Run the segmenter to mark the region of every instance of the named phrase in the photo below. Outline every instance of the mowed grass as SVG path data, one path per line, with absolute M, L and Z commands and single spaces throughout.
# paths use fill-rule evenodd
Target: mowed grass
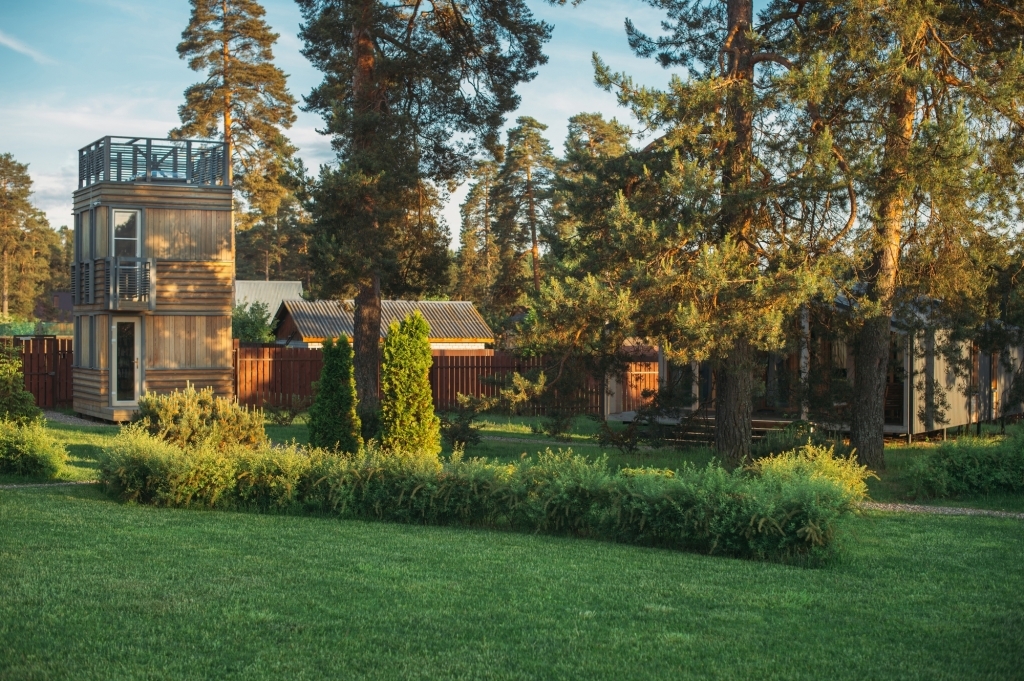
M 838 558 L 816 570 L 563 538 L 312 518 L 150 508 L 113 503 L 92 486 L 0 491 L 0 679 L 682 679 L 1003 679 L 1020 678 L 1024 650 L 1024 522 L 1006 519 L 875 514 L 852 520 Z

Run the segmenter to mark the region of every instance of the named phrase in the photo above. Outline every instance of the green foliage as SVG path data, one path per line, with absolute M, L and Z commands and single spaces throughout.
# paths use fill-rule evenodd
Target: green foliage
M 452 411 L 440 415 L 440 428 L 442 439 L 452 447 L 464 447 L 479 444 L 481 440 L 479 425 L 474 425 L 474 421 L 487 406 L 487 400 L 459 393 L 457 397 L 457 407 Z
M 384 450 L 409 456 L 436 461 L 441 450 L 440 439 L 440 422 L 434 411 L 429 375 L 432 359 L 429 341 L 429 325 L 417 310 L 400 323 L 392 322 L 383 344 L 381 378 L 381 446 Z
M 267 419 L 272 423 L 279 426 L 288 426 L 292 424 L 298 416 L 309 410 L 313 403 L 313 399 L 305 396 L 293 394 L 287 403 L 279 405 L 269 405 L 265 404 L 263 408 Z
M 798 448 L 754 461 L 749 469 L 763 478 L 790 480 L 799 478 L 818 479 L 827 479 L 839 485 L 856 501 L 864 501 L 868 496 L 867 478 L 879 478 L 865 466 L 860 465 L 852 451 L 845 456 L 836 456 L 833 446 L 818 446 L 811 444 L 806 444 Z
M 24 422 L 38 418 L 43 414 L 35 404 L 35 397 L 25 388 L 21 354 L 19 349 L 10 345 L 0 345 L 0 418 Z
M 956 497 L 1000 493 L 1024 494 L 1024 438 L 1017 436 L 1002 441 L 965 438 L 943 444 L 934 450 L 908 461 L 905 472 L 910 493 L 915 497 L 926 498 Z
M 138 412 L 133 420 L 151 434 L 184 448 L 190 448 L 208 445 L 216 449 L 236 444 L 247 446 L 260 446 L 267 443 L 262 411 L 241 406 L 232 399 L 215 396 L 211 387 L 196 391 L 192 384 L 188 384 L 185 390 L 163 395 L 147 392 L 139 401 Z
M 0 473 L 52 478 L 63 468 L 68 458 L 67 448 L 55 439 L 41 420 L 17 421 L 5 418 L 0 420 Z
M 841 437 L 832 436 L 810 422 L 802 421 L 795 421 L 782 430 L 769 432 L 765 437 L 758 441 L 754 442 L 751 448 L 751 458 L 756 460 L 761 458 L 788 452 L 807 446 L 832 449 L 836 455 L 845 458 L 855 453 L 853 447 L 843 441 Z
M 249 303 L 244 302 L 232 308 L 232 337 L 246 343 L 265 343 L 274 341 L 274 335 L 271 328 L 271 314 L 266 304 L 262 302 Z
M 357 452 L 362 445 L 361 431 L 362 425 L 357 410 L 356 390 L 352 360 L 352 350 L 347 337 L 342 336 L 336 341 L 327 338 L 323 346 L 323 363 L 315 400 L 310 410 L 309 427 L 309 442 L 312 446 L 352 453 Z
M 422 524 L 478 526 L 567 535 L 702 552 L 774 560 L 790 560 L 825 555 L 833 544 L 841 519 L 855 507 L 857 490 L 832 478 L 833 469 L 814 464 L 770 467 L 757 476 L 738 470 L 731 473 L 715 465 L 677 470 L 630 469 L 614 474 L 603 459 L 592 462 L 569 451 L 547 452 L 506 464 L 455 456 L 443 467 L 428 467 L 370 445 L 354 456 L 334 456 L 324 450 L 270 447 L 217 449 L 207 445 L 185 450 L 152 436 L 138 425 L 124 429 L 102 459 L 101 473 L 108 490 L 120 499 L 160 505 L 288 511 Z

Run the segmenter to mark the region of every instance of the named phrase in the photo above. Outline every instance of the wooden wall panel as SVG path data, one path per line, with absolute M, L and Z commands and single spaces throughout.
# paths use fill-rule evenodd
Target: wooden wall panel
M 231 212 L 221 211 L 178 209 L 153 209 L 146 210 L 145 233 L 143 256 L 167 260 L 216 261 L 232 261 L 231 237 L 232 227 Z
M 156 308 L 157 312 L 189 312 L 195 314 L 230 314 L 233 303 L 234 262 L 207 262 L 157 261 L 156 289 L 157 293 Z
M 100 207 L 95 211 L 96 219 L 96 234 L 95 238 L 96 252 L 94 257 L 101 258 L 108 256 L 109 226 L 108 218 L 110 210 L 105 207 Z
M 147 369 L 145 384 L 146 390 L 162 394 L 185 389 L 186 385 L 190 382 L 197 390 L 212 386 L 216 395 L 230 397 L 234 395 L 233 378 L 233 370 L 229 367 L 214 369 L 189 369 L 185 370 L 163 369 Z
M 232 366 L 232 345 L 230 316 L 212 316 L 158 315 L 146 317 L 146 366 L 153 369 L 228 368 Z
M 103 370 L 108 369 L 110 349 L 109 336 L 110 326 L 110 317 L 107 315 L 96 315 L 96 339 L 95 337 L 96 348 L 97 368 Z
M 173 183 L 130 183 L 102 182 L 74 192 L 74 211 L 78 211 L 90 207 L 92 203 L 98 201 L 103 205 L 115 205 L 119 207 L 160 207 L 173 208 L 184 207 L 201 210 L 214 210 L 231 211 L 233 206 L 231 188 L 218 186 L 201 186 Z

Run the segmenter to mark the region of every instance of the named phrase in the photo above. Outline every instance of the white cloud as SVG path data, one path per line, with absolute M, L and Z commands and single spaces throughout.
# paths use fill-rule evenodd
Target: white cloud
M 57 62 L 12 36 L 0 31 L 0 45 L 6 46 L 10 49 L 27 56 L 39 64 L 53 64 Z

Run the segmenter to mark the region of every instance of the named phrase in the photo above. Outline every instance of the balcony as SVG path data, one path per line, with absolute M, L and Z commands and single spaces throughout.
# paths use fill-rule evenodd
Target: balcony
M 157 182 L 186 184 L 200 186 L 226 185 L 228 159 L 225 144 L 221 142 L 200 140 L 178 140 L 118 137 L 107 136 L 79 150 L 79 190 L 100 182 Z
M 104 279 L 106 292 L 107 310 L 135 310 L 144 309 L 155 310 L 156 297 L 155 290 L 155 258 L 124 257 L 105 258 Z

